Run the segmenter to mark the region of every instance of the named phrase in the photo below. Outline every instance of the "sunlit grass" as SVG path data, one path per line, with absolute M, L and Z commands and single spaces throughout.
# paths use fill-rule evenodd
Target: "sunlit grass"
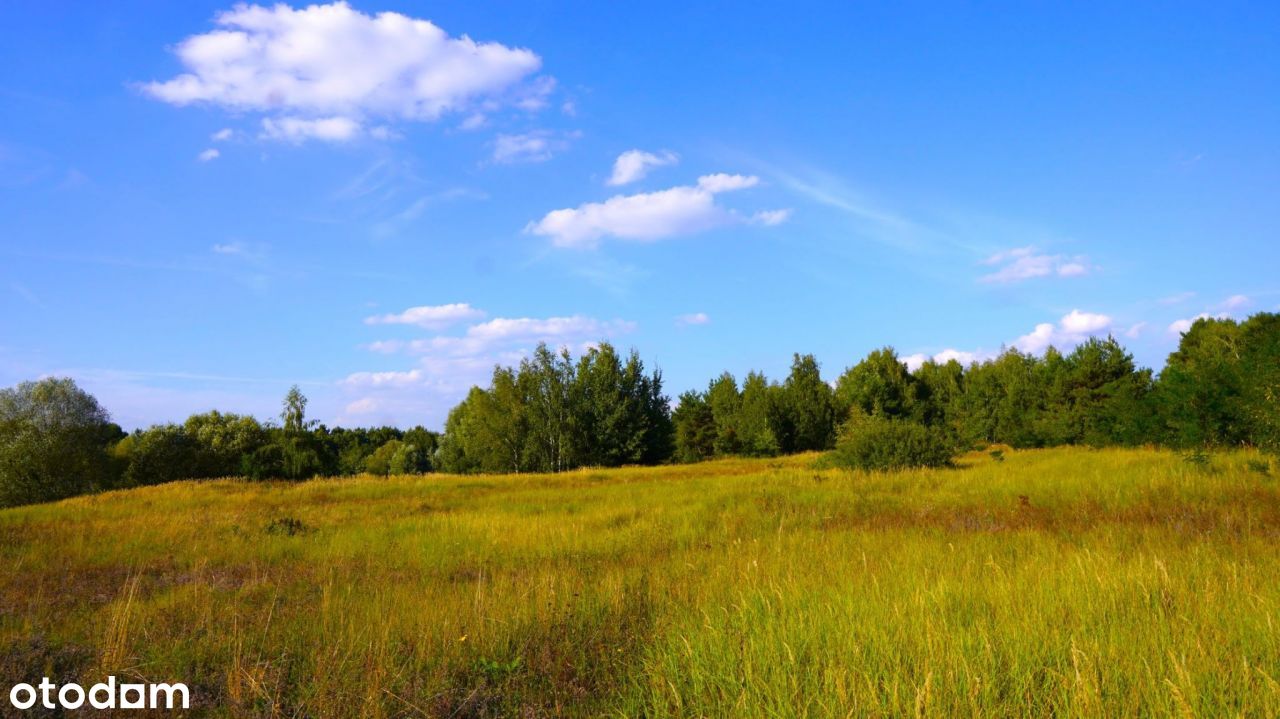
M 815 467 L 815 456 L 545 475 L 322 480 L 301 484 L 181 483 L 0 512 L 0 684 L 54 676 L 87 682 L 109 673 L 188 683 L 211 715 L 312 716 L 1134 716 L 1277 716 L 1280 706 L 1280 482 L 1250 466 L 1253 453 L 1216 454 L 1207 468 L 1159 451 L 1063 449 L 965 457 L 959 469 L 867 475 Z

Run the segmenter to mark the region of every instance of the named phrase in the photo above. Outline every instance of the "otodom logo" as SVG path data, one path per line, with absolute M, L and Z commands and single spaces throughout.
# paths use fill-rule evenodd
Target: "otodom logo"
M 9 700 L 12 706 L 20 710 L 32 709 L 39 703 L 41 707 L 48 709 L 162 709 L 189 708 L 189 691 L 183 683 L 167 684 L 117 683 L 115 676 L 108 676 L 105 682 L 95 684 L 87 690 L 77 683 L 69 683 L 58 686 L 45 676 L 37 686 L 25 683 L 14 684 L 9 693 Z

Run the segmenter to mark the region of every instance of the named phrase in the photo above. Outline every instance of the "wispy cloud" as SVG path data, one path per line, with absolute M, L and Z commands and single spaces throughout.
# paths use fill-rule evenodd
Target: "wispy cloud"
M 411 307 L 399 313 L 387 314 L 367 317 L 364 322 L 371 325 L 386 324 L 406 324 L 428 329 L 441 329 L 462 322 L 478 319 L 485 316 L 485 312 L 466 303 L 453 303 L 444 305 Z
M 570 140 L 577 137 L 577 133 L 558 133 L 547 130 L 535 130 L 526 133 L 516 134 L 499 134 L 494 142 L 492 158 L 494 162 L 502 164 L 533 163 L 546 161 L 569 147 Z
M 620 186 L 641 180 L 653 169 L 678 163 L 679 157 L 673 152 L 664 150 L 657 154 L 634 149 L 622 153 L 615 161 L 612 172 L 606 184 L 612 186 Z
M 646 242 L 695 233 L 751 220 L 717 203 L 716 198 L 721 194 L 753 187 L 759 183 L 758 176 L 718 173 L 700 177 L 695 185 L 681 186 L 655 192 L 615 196 L 603 202 L 592 202 L 550 212 L 541 219 L 526 226 L 526 232 L 551 238 L 554 246 L 570 248 L 594 248 L 605 238 Z
M 382 354 L 407 354 L 415 357 L 415 365 L 404 369 L 353 372 L 339 383 L 349 397 L 346 414 L 367 422 L 370 415 L 401 422 L 405 416 L 427 417 L 438 422 L 444 420 L 444 413 L 459 401 L 471 386 L 486 383 L 495 364 L 513 365 L 528 354 L 538 342 L 579 351 L 597 341 L 627 334 L 635 330 L 636 323 L 624 320 L 603 320 L 583 315 L 545 317 L 499 317 L 471 324 L 460 334 L 439 334 L 408 340 L 386 340 L 369 343 L 368 350 Z M 404 323 L 430 328 L 442 327 L 457 318 L 484 314 L 464 302 L 454 305 L 414 308 L 398 314 L 371 318 L 371 324 Z
M 1093 269 L 1086 257 L 1078 255 L 1071 257 L 1059 254 L 1052 255 L 1041 252 L 1032 247 L 1021 247 L 996 253 L 984 260 L 983 265 L 998 267 L 995 271 L 981 277 L 980 281 L 984 283 L 1005 284 L 1024 281 L 1031 279 L 1056 276 L 1062 278 L 1077 277 L 1087 274 Z
M 685 314 L 677 316 L 676 321 L 676 325 L 681 327 L 690 326 L 705 325 L 710 323 L 710 316 L 704 312 L 697 312 L 695 313 Z

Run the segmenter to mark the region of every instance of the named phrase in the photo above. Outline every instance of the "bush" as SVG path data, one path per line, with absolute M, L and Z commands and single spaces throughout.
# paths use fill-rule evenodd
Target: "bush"
M 0 508 L 55 500 L 108 488 L 116 484 L 115 464 L 106 449 L 120 437 L 119 428 L 110 423 L 108 414 L 93 397 L 79 388 L 72 380 L 50 378 L 0 390 Z
M 891 470 L 911 468 L 949 466 L 955 450 L 944 431 L 904 419 L 894 419 L 877 416 L 855 415 L 843 427 L 836 447 L 831 456 L 832 463 L 841 467 L 870 470 Z

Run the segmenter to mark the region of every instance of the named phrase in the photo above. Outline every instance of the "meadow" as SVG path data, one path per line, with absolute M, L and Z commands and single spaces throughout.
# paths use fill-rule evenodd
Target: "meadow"
M 952 469 L 871 473 L 825 468 L 819 455 L 531 475 L 423 476 L 250 483 L 236 480 L 173 483 L 0 511 L 0 686 L 49 677 L 88 684 L 107 674 L 189 684 L 198 716 L 349 717 L 615 716 L 619 717 L 1056 716 L 1280 716 L 1280 472 L 1247 450 L 1190 457 L 1160 449 L 1058 449 L 965 454 Z

